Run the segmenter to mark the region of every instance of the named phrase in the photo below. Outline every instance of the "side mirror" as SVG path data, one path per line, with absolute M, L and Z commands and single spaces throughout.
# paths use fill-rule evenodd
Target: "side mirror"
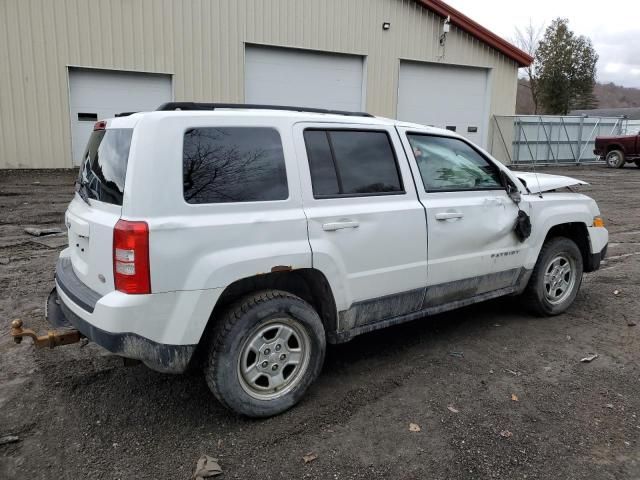
M 516 190 L 518 189 L 512 188 L 514 189 L 510 191 L 508 189 L 507 192 L 509 196 L 514 202 L 514 203 L 519 204 L 521 200 L 521 195 L 519 191 Z
M 499 171 L 501 184 L 505 189 L 508 195 L 517 205 L 521 200 L 521 195 L 517 188 L 502 169 Z

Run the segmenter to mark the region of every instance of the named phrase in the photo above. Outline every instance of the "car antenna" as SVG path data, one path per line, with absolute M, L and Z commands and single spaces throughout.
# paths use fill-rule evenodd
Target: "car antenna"
M 543 197 L 539 180 L 538 174 L 536 168 L 536 158 L 533 158 L 533 172 L 537 183 L 538 189 L 538 197 L 542 199 Z

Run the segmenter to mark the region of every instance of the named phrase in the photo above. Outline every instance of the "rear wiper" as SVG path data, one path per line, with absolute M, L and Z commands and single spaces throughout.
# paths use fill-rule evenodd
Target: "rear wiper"
M 75 183 L 75 190 L 79 195 L 84 202 L 88 205 L 91 206 L 89 199 L 89 198 L 86 185 L 85 185 L 78 180 L 76 180 Z

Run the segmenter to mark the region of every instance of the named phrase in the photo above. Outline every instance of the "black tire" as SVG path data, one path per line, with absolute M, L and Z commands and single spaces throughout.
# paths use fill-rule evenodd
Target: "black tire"
M 544 243 L 524 294 L 528 307 L 535 313 L 542 316 L 551 316 L 561 314 L 569 308 L 577 296 L 582 281 L 583 269 L 583 260 L 580 250 L 574 241 L 565 237 L 554 237 Z M 565 289 L 568 293 L 562 295 L 556 302 L 551 301 L 549 297 L 560 291 L 549 287 L 545 282 L 545 276 L 552 266 L 554 260 L 563 257 L 571 264 L 575 274 L 573 283 Z M 558 274 L 562 279 L 567 277 Z
M 635 160 L 634 162 L 637 167 L 640 168 L 640 158 L 639 160 Z
M 204 369 L 206 382 L 218 400 L 226 407 L 238 413 L 251 417 L 268 417 L 284 412 L 298 402 L 318 376 L 323 365 L 326 347 L 325 331 L 321 320 L 315 310 L 304 300 L 287 292 L 276 290 L 265 290 L 243 297 L 228 308 L 217 322 L 210 338 L 208 360 Z M 292 365 L 285 365 L 286 360 L 281 360 L 284 350 L 291 359 L 297 350 L 299 356 L 304 359 L 294 366 L 279 391 L 261 392 L 261 388 L 272 388 L 272 375 L 276 375 L 276 369 L 281 367 L 282 381 L 285 377 L 285 370 Z M 261 374 L 258 380 L 248 380 L 241 371 L 242 362 L 254 365 L 246 368 Z M 288 340 L 280 340 L 279 335 L 288 327 L 293 330 Z M 267 340 L 265 336 L 273 330 L 277 331 L 277 337 Z M 262 342 L 271 342 L 256 350 L 250 346 Z M 293 346 L 280 344 L 290 342 L 294 339 Z M 271 352 L 270 356 L 263 355 L 267 350 Z M 255 362 L 250 358 L 253 353 Z M 294 346 L 299 341 L 299 348 Z M 262 368 L 266 362 L 268 367 Z
M 612 150 L 607 153 L 605 160 L 608 167 L 613 168 L 622 168 L 625 164 L 625 157 L 624 153 L 620 150 Z

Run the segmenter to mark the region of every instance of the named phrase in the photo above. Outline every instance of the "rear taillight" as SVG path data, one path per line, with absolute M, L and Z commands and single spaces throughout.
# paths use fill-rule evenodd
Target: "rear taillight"
M 94 126 L 93 130 L 96 131 L 101 130 L 105 130 L 107 125 L 107 122 L 103 120 L 95 123 Z
M 115 288 L 123 293 L 132 294 L 151 294 L 150 281 L 149 248 L 149 230 L 146 222 L 138 221 L 129 221 L 121 219 L 115 224 L 113 242 L 113 263 Z

